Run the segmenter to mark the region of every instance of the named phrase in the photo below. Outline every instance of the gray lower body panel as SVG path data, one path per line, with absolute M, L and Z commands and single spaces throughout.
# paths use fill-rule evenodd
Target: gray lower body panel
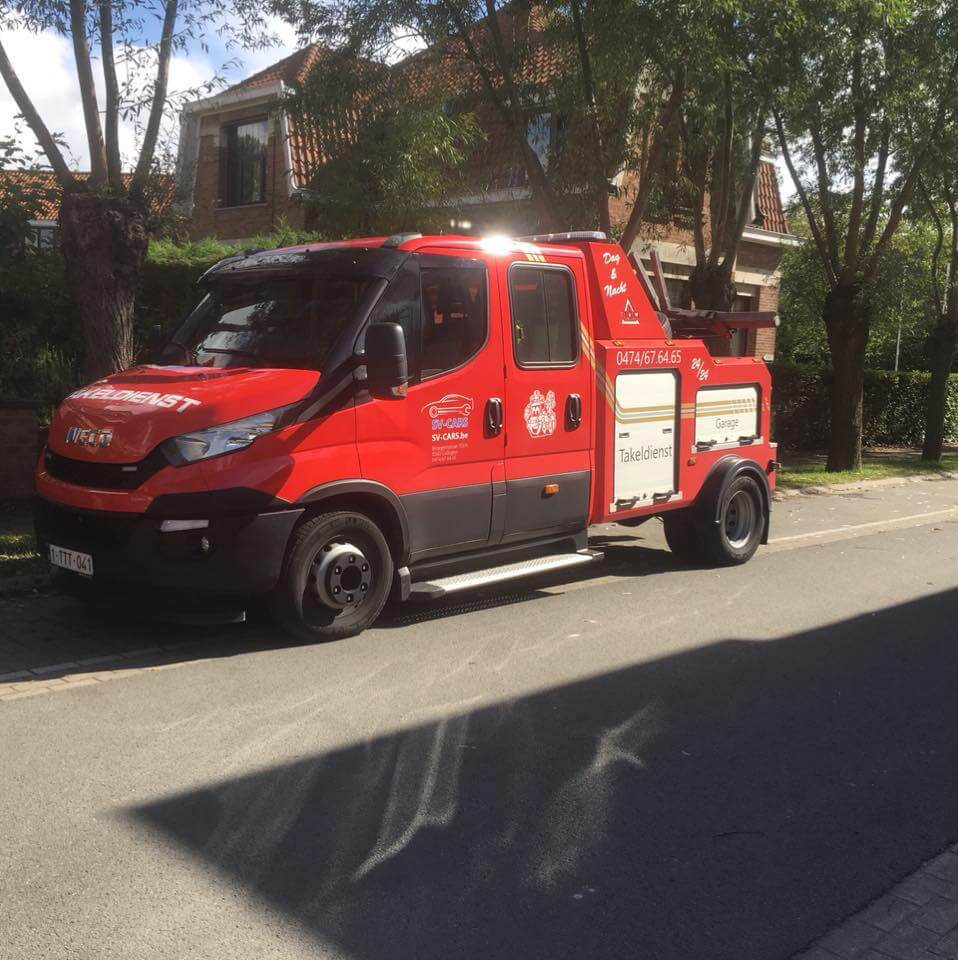
M 551 535 L 577 531 L 585 527 L 588 519 L 591 475 L 588 470 L 481 484 L 475 484 L 409 494 L 400 497 L 408 519 L 411 561 L 480 549 L 485 546 L 514 543 Z M 551 495 L 544 492 L 548 484 L 557 484 L 558 490 Z
M 588 524 L 591 472 L 586 470 L 574 472 L 507 480 L 505 495 L 505 516 L 502 542 L 509 542 L 535 536 L 581 529 Z M 548 484 L 558 485 L 557 493 L 548 495 L 543 491 Z
M 491 531 L 492 503 L 492 483 L 484 483 L 408 494 L 400 498 L 407 515 L 409 530 L 411 559 L 479 548 L 489 543 Z

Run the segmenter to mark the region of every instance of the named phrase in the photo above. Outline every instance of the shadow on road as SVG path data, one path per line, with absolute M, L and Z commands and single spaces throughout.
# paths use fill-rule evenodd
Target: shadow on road
M 201 624 L 177 617 L 171 602 L 149 596 L 125 597 L 121 594 L 89 606 L 63 594 L 0 601 L 0 619 L 8 629 L 0 632 L 0 676 L 17 671 L 38 671 L 42 678 L 110 669 L 118 659 L 135 658 L 137 666 L 240 655 L 260 650 L 301 645 L 273 625 L 263 603 L 251 607 L 247 623 Z M 587 567 L 531 578 L 434 601 L 421 601 L 388 605 L 375 626 L 390 629 L 403 628 L 413 624 L 465 614 L 477 610 L 550 598 L 543 587 L 578 583 L 609 576 L 633 577 L 676 569 L 676 560 L 666 551 L 647 547 L 640 536 L 630 533 L 596 537 L 598 547 L 606 552 L 605 560 Z M 228 616 L 236 611 L 228 604 L 221 609 Z M 194 616 L 203 613 L 204 607 L 198 603 Z M 113 658 L 110 664 L 104 667 L 104 658 Z
M 132 809 L 134 821 L 175 840 L 248 892 L 271 903 L 356 960 L 480 958 L 652 958 L 666 960 L 783 960 L 954 841 L 958 830 L 958 590 L 765 643 L 733 639 L 361 743 L 354 746 Z

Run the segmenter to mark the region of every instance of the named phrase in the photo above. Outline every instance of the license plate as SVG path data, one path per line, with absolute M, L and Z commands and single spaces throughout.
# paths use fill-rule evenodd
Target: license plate
M 93 557 L 89 554 L 49 544 L 49 561 L 54 565 L 88 577 L 93 577 Z

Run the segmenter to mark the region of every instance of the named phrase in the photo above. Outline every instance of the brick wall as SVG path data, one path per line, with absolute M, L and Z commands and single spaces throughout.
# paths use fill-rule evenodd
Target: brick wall
M 0 462 L 0 500 L 30 498 L 34 492 L 34 474 L 38 453 L 38 423 L 35 408 L 29 403 L 0 401 L 0 448 L 3 452 Z
M 269 116 L 270 134 L 267 155 L 265 202 L 232 207 L 224 206 L 221 201 L 221 149 L 224 125 L 264 118 L 264 106 L 251 109 L 226 111 L 204 116 L 201 122 L 190 234 L 194 240 L 211 235 L 223 240 L 246 240 L 258 234 L 272 232 L 283 220 L 295 229 L 303 229 L 305 208 L 296 198 L 290 196 L 282 129 L 275 111 Z

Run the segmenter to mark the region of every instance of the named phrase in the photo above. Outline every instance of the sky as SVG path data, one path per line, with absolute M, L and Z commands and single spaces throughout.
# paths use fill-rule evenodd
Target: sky
M 80 107 L 72 45 L 68 38 L 49 31 L 37 34 L 24 31 L 0 30 L 0 39 L 25 88 L 51 131 L 62 133 L 69 148 L 68 162 L 74 170 L 89 170 L 89 159 L 82 113 Z M 297 46 L 294 30 L 280 20 L 274 18 L 268 26 L 279 43 L 271 48 L 259 50 L 228 49 L 216 35 L 205 37 L 209 49 L 204 50 L 197 41 L 171 60 L 169 89 L 171 94 L 196 88 L 219 73 L 230 83 L 234 83 L 291 53 Z M 0 78 L 0 139 L 13 134 L 18 110 L 4 83 Z M 137 143 L 133 123 L 121 121 L 121 153 L 125 161 L 135 158 Z M 97 60 L 93 69 L 98 82 L 98 102 L 103 105 L 102 71 Z M 32 151 L 34 143 L 32 136 L 23 138 L 26 145 Z M 242 62 L 232 65 L 224 72 L 222 67 L 235 58 Z M 175 131 L 175 123 L 167 122 L 171 131 Z

